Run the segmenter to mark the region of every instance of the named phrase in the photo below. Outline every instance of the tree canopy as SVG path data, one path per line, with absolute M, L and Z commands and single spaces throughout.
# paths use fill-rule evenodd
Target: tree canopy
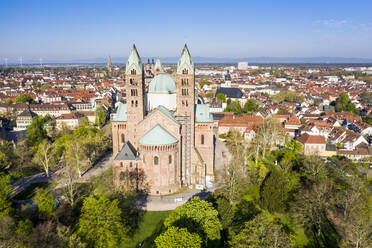
M 116 200 L 110 201 L 106 196 L 102 196 L 97 199 L 93 197 L 89 197 L 85 199 L 81 210 L 82 212 L 79 221 L 78 233 L 87 241 L 90 246 L 95 247 L 120 247 L 126 238 L 126 230 L 122 223 L 121 216 L 121 211 L 118 205 L 118 201 Z

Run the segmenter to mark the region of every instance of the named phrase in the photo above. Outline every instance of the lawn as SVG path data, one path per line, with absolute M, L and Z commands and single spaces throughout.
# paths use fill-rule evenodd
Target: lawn
M 165 218 L 169 215 L 171 211 L 149 211 L 144 214 L 141 222 L 138 229 L 130 239 L 126 246 L 126 247 L 131 248 L 136 248 L 139 243 L 143 243 L 143 241 L 145 241 L 142 247 L 146 247 L 146 243 L 150 243 L 160 230 L 163 222 Z
M 39 183 L 35 183 L 31 184 L 21 192 L 14 197 L 13 199 L 16 200 L 27 200 L 32 198 L 35 194 L 35 189 L 38 188 L 46 188 L 51 184 L 47 182 L 37 182 Z

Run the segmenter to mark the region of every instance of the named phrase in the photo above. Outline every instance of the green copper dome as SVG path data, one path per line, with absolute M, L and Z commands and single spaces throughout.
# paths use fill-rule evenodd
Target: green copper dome
M 176 93 L 176 83 L 175 81 L 168 73 L 162 72 L 152 79 L 149 85 L 149 93 Z

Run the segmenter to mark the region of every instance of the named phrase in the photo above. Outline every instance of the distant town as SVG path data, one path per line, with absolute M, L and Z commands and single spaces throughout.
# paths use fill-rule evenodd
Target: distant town
M 238 64 L 225 66 L 212 64 L 195 66 L 195 75 L 198 103 L 207 104 L 213 117 L 213 125 L 221 139 L 232 128 L 240 131 L 248 141 L 254 137 L 255 129 L 268 117 L 278 120 L 285 129 L 288 136 L 296 139 L 303 144 L 303 154 L 316 153 L 323 156 L 343 155 L 356 160 L 368 159 L 372 155 L 371 142 L 372 129 L 371 100 L 372 66 L 336 65 L 250 65 L 246 62 L 239 62 Z M 110 61 L 106 67 L 98 66 L 51 67 L 47 66 L 5 67 L 0 68 L 0 108 L 2 115 L 2 138 L 16 139 L 23 136 L 9 134 L 25 131 L 34 116 L 50 116 L 57 128 L 67 127 L 74 128 L 78 126 L 79 119 L 86 118 L 92 123 L 96 123 L 96 109 L 101 108 L 107 112 L 107 119 L 114 114 L 118 103 L 126 103 L 127 97 L 125 76 L 123 70 L 124 65 L 112 65 Z M 154 66 L 154 59 L 148 59 L 145 68 L 145 77 L 146 89 L 154 75 L 151 70 Z M 175 65 L 164 65 L 164 70 L 171 74 L 175 74 Z

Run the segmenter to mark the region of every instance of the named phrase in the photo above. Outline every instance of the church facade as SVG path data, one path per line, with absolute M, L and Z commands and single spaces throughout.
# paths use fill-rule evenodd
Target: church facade
M 158 58 L 152 69 L 154 76 L 149 83 L 145 82 L 145 74 L 148 69 L 143 64 L 135 46 L 134 45 L 125 67 L 126 85 L 126 103 L 119 103 L 115 114 L 112 119 L 112 130 L 114 165 L 114 181 L 117 186 L 128 183 L 126 175 L 131 173 L 144 175 L 144 180 L 149 187 L 149 193 L 153 195 L 162 195 L 176 192 L 183 187 L 192 187 L 196 185 L 209 185 L 214 176 L 214 145 L 213 120 L 207 104 L 196 104 L 195 81 L 195 67 L 186 44 L 177 63 L 177 69 L 173 76 L 165 72 Z

